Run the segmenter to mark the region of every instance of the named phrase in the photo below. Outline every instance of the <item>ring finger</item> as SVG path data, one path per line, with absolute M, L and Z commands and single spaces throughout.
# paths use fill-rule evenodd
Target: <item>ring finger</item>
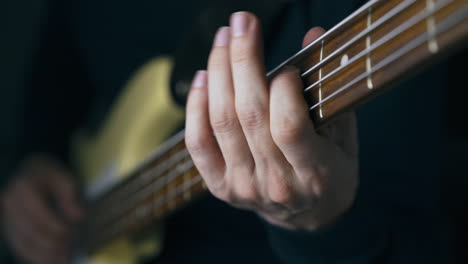
M 231 33 L 229 27 L 223 27 L 218 31 L 208 63 L 209 81 L 209 104 L 211 125 L 213 129 L 226 163 L 226 181 L 229 187 L 230 197 L 230 202 L 244 201 L 242 202 L 254 201 L 258 194 L 256 188 L 254 174 L 255 164 L 248 144 L 243 132 L 235 110 L 235 99 L 233 83 L 230 60 L 230 49 Z M 246 206 L 253 206 L 252 204 L 248 205 L 245 203 Z

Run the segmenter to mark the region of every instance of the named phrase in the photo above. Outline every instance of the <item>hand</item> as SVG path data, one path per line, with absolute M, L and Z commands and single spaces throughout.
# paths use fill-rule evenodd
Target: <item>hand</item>
M 213 195 L 236 207 L 253 210 L 271 223 L 288 229 L 313 231 L 332 222 L 350 208 L 353 202 L 358 184 L 358 149 L 355 119 L 352 113 L 345 114 L 318 134 L 309 118 L 307 105 L 303 97 L 303 85 L 296 68 L 287 68 L 270 82 L 266 79 L 266 74 L 263 64 L 260 22 L 254 15 L 241 11 L 231 17 L 231 27 L 221 28 L 218 32 L 208 61 L 208 71 L 199 71 L 194 79 L 187 106 L 186 144 L 195 164 Z M 323 33 L 323 29 L 313 28 L 306 34 L 303 45 L 307 45 Z
M 70 263 L 71 237 L 72 228 L 82 217 L 83 213 L 78 204 L 76 197 L 76 188 L 71 180 L 70 173 L 56 161 L 46 156 L 34 155 L 24 161 L 17 174 L 6 190 L 2 197 L 2 218 L 3 230 L 6 235 L 6 239 L 16 255 L 21 259 L 30 263 Z

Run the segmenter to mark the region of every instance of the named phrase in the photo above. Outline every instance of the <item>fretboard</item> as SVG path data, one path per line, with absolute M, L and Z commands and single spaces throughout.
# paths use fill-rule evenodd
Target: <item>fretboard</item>
M 322 36 L 269 73 L 267 78 L 271 78 L 287 65 L 293 65 L 301 70 L 304 87 L 304 95 L 309 104 L 312 119 L 318 129 L 325 125 L 342 112 L 352 109 L 380 93 L 424 66 L 464 46 L 468 38 L 468 0 L 374 0 L 369 2 Z M 184 144 L 184 135 L 183 130 L 167 142 L 136 169 L 122 183 L 91 203 L 83 244 L 88 251 L 93 251 L 116 237 L 138 231 L 152 223 L 165 217 L 206 192 L 205 186 L 192 161 Z

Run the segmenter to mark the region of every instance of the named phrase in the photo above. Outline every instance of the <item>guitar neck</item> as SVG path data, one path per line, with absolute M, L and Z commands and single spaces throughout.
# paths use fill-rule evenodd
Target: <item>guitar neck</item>
M 425 65 L 429 62 L 433 62 L 455 49 L 449 49 L 452 45 L 461 44 L 467 37 L 467 0 L 391 0 L 389 1 L 371 1 L 270 73 L 272 77 L 286 65 L 294 65 L 301 70 L 305 86 L 305 95 L 309 102 L 311 114 L 316 126 L 321 127 L 341 113 L 355 107 L 385 90 L 397 81 L 401 80 L 410 75 L 416 70 L 421 68 L 416 65 Z
M 354 108 L 389 88 L 394 83 L 404 78 L 428 62 L 432 62 L 463 46 L 468 37 L 468 0 L 391 0 L 385 1 L 375 0 L 369 2 L 319 38 L 280 65 L 268 74 L 268 78 L 272 78 L 286 66 L 292 65 L 300 69 L 304 85 L 304 95 L 309 104 L 311 116 L 317 128 L 324 126 L 340 113 Z M 165 217 L 207 191 L 184 145 L 184 133 L 180 132 L 170 140 L 138 168 L 123 182 L 98 199 L 92 202 L 83 243 L 90 252 L 116 237 L 137 231 L 154 221 Z

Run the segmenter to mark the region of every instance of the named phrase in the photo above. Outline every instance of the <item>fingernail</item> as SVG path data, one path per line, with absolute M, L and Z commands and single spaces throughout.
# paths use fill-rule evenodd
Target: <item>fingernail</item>
M 197 71 L 197 72 L 194 78 L 193 83 L 193 87 L 198 88 L 199 88 L 203 87 L 207 85 L 207 72 L 205 71 Z
M 231 18 L 231 22 L 232 32 L 233 36 L 237 37 L 242 35 L 245 34 L 248 28 L 249 22 L 249 18 L 246 12 L 238 12 L 233 14 Z
M 221 27 L 218 31 L 215 38 L 214 45 L 217 46 L 225 46 L 229 44 L 230 38 L 230 31 L 229 27 Z

